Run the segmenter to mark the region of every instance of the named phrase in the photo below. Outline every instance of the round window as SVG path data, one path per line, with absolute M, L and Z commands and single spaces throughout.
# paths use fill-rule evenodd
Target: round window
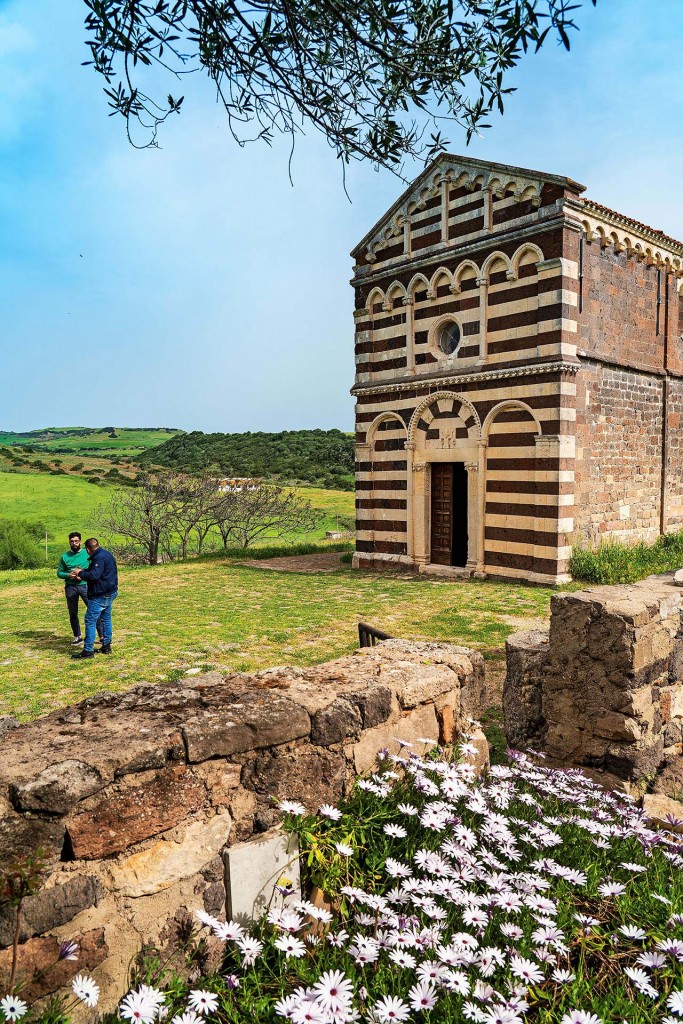
M 445 324 L 439 333 L 438 346 L 443 353 L 448 356 L 453 355 L 456 351 L 460 342 L 461 336 L 460 328 L 456 322 L 452 321 Z

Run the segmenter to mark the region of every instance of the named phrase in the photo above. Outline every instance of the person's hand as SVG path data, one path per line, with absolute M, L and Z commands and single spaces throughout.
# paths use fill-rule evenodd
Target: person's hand
M 72 569 L 70 573 L 70 578 L 73 579 L 78 579 L 80 576 L 80 571 L 82 570 L 76 569 Z

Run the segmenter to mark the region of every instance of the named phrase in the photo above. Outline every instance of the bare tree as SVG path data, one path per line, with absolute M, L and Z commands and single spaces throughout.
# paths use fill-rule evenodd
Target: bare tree
M 319 527 L 323 512 L 312 507 L 310 501 L 301 498 L 295 490 L 272 484 L 262 484 L 258 488 L 224 493 L 217 511 L 216 522 L 226 548 L 231 539 L 238 547 L 246 548 L 258 538 L 269 535 L 279 538 L 298 533 L 309 533 Z
M 174 510 L 172 501 L 175 484 L 174 478 L 166 475 L 151 475 L 143 478 L 135 488 L 118 488 L 112 495 L 108 503 L 97 511 L 97 520 L 100 526 L 114 534 L 124 537 L 145 551 L 145 561 L 152 565 L 157 565 L 160 548 L 167 546 L 174 526 Z

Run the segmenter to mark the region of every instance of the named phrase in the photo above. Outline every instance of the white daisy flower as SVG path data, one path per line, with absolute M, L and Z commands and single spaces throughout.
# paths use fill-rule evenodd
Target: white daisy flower
M 9 995 L 0 1000 L 0 1007 L 7 1020 L 16 1021 L 20 1020 L 28 1011 L 28 1007 L 26 1003 L 16 996 Z
M 376 1019 L 386 1024 L 395 1024 L 395 1022 L 402 1022 L 407 1020 L 410 1015 L 410 1006 L 398 997 L 384 996 L 375 1002 L 373 1009 L 373 1014 Z
M 83 1002 L 89 1007 L 94 1008 L 97 1004 L 99 1000 L 100 991 L 98 986 L 93 979 L 86 975 L 78 974 L 72 981 L 72 989 L 76 997 Z
M 286 957 L 292 957 L 299 958 L 305 955 L 306 949 L 305 945 L 301 940 L 290 934 L 286 934 L 278 937 L 273 944 L 277 949 L 284 953 Z
M 324 803 L 319 807 L 318 814 L 333 821 L 339 821 L 342 817 L 342 812 L 337 808 L 330 804 Z
M 218 1008 L 218 997 L 212 992 L 205 990 L 194 990 L 190 992 L 188 1000 L 190 1007 L 196 1012 L 201 1015 L 212 1013 Z
M 644 971 L 640 969 L 631 967 L 625 967 L 624 972 L 638 989 L 638 990 L 652 998 L 658 998 L 659 994 L 657 989 L 651 984 L 651 980 L 648 974 Z

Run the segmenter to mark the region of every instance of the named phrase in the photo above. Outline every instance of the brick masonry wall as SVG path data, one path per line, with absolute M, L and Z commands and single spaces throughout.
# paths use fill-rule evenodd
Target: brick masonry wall
M 218 672 L 167 685 L 141 685 L 119 695 L 104 693 L 23 726 L 0 718 L 3 757 L 0 766 L 0 861 L 4 866 L 41 847 L 49 869 L 43 887 L 26 901 L 20 929 L 19 978 L 54 962 L 61 940 L 74 939 L 82 945 L 79 961 L 64 961 L 21 995 L 34 999 L 66 986 L 77 972 L 90 970 L 101 987 L 104 1013 L 124 994 L 130 960 L 144 943 L 160 944 L 169 952 L 179 929 L 196 908 L 221 917 L 226 911 L 227 881 L 223 854 L 228 847 L 274 828 L 280 818 L 273 799 L 294 798 L 314 812 L 322 802 L 337 802 L 356 774 L 371 770 L 378 750 L 396 745 L 396 735 L 425 751 L 431 743 L 452 743 L 468 717 L 478 718 L 484 703 L 484 663 L 481 655 L 456 646 L 395 640 L 310 669 L 283 668 L 224 678 Z M 0 990 L 9 976 L 14 914 L 0 904 Z M 481 733 L 477 739 L 483 759 L 487 744 Z
M 577 375 L 575 489 L 575 530 L 573 540 L 586 544 L 594 544 L 609 535 L 621 539 L 655 539 L 660 529 L 661 463 L 662 447 L 662 402 L 663 382 L 660 378 L 586 361 Z
M 662 370 L 664 361 L 664 304 L 660 302 L 659 333 L 657 327 L 658 272 L 655 267 L 627 256 L 626 252 L 617 253 L 612 245 L 601 249 L 598 241 L 584 244 L 583 310 L 579 315 L 579 345 L 591 356 L 655 371 Z M 660 300 L 664 299 L 665 274 L 659 276 Z

